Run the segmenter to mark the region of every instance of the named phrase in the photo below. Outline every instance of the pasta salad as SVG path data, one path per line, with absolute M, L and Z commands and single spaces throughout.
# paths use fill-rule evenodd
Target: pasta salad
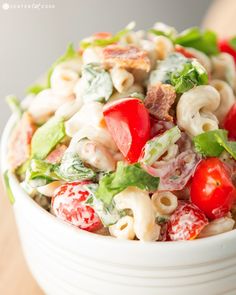
M 236 73 L 235 69 L 236 53 L 236 39 L 220 40 L 214 32 L 193 27 L 179 33 L 174 28 L 158 22 L 148 31 L 135 31 L 135 23 L 130 23 L 126 28 L 115 34 L 104 32 L 97 33 L 81 41 L 77 50 L 70 43 L 65 54 L 52 65 L 44 82 L 33 85 L 27 89 L 27 95 L 21 102 L 14 96 L 9 96 L 7 100 L 18 120 L 10 138 L 8 151 L 9 169 L 4 175 L 7 185 L 9 172 L 15 173 L 23 189 L 41 206 L 59 218 L 77 228 L 99 234 L 112 236 L 119 239 L 149 241 L 170 241 L 191 240 L 210 236 L 233 230 L 235 225 L 236 175 Z

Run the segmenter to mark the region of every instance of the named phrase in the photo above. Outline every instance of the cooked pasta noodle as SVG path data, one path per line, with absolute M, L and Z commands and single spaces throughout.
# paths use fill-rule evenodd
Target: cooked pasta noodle
M 110 72 L 113 84 L 116 90 L 120 93 L 126 92 L 133 84 L 134 83 L 134 79 L 133 75 L 126 70 L 121 68 L 115 67 L 110 70 Z
M 173 213 L 177 207 L 178 205 L 178 200 L 176 196 L 172 193 L 168 191 L 164 191 L 166 192 L 157 192 L 153 194 L 151 200 L 157 214 L 158 215 L 169 215 Z
M 232 218 L 228 217 L 221 217 L 223 218 L 216 219 L 210 222 L 201 232 L 199 236 L 200 238 L 207 237 L 230 231 L 233 229 L 235 222 Z
M 135 238 L 134 225 L 134 218 L 130 216 L 125 216 L 120 219 L 113 225 L 109 226 L 109 231 L 111 235 L 119 239 L 132 240 Z

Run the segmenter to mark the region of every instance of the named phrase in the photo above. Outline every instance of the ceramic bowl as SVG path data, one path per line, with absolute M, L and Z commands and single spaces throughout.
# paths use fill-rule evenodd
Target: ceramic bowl
M 236 230 L 216 236 L 187 242 L 170 242 L 160 243 L 154 242 L 126 241 L 118 240 L 111 237 L 101 236 L 77 229 L 58 219 L 43 209 L 24 192 L 14 175 L 10 175 L 10 185 L 16 201 L 13 206 L 20 237 L 26 260 L 33 275 L 46 294 L 51 295 L 150 295 L 183 295 L 187 294 L 200 295 L 236 294 Z M 2 138 L 1 156 L 2 160 L 2 172 L 8 168 L 6 158 L 8 137 L 15 123 L 15 118 L 11 117 L 6 126 Z

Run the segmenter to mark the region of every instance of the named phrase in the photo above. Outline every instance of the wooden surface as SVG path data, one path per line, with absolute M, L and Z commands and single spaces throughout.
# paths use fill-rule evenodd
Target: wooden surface
M 42 295 L 44 294 L 40 289 L 28 270 L 26 263 L 24 259 L 18 236 L 14 218 L 12 208 L 8 199 L 3 189 L 2 183 L 0 183 L 0 295 Z

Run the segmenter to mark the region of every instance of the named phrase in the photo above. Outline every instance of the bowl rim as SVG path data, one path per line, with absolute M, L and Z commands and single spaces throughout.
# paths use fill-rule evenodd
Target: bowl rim
M 222 243 L 222 241 L 232 239 L 234 238 L 236 241 L 236 229 L 217 235 L 193 240 L 183 241 L 174 241 L 159 242 L 155 241 L 149 242 L 145 242 L 137 240 L 129 240 L 117 239 L 113 237 L 109 236 L 105 236 L 79 229 L 60 219 L 44 209 L 29 196 L 20 185 L 20 184 L 16 177 L 13 173 L 9 172 L 9 182 L 19 189 L 21 193 L 20 195 L 23 196 L 24 200 L 28 202 L 29 206 L 31 206 L 33 210 L 40 210 L 44 216 L 48 218 L 52 222 L 57 223 L 64 227 L 65 230 L 69 230 L 73 234 L 80 235 L 85 238 L 90 239 L 102 243 L 108 243 L 112 245 L 118 246 L 122 246 L 136 247 L 142 245 L 142 247 L 146 247 L 147 249 L 155 247 L 158 250 L 171 248 L 173 250 L 177 250 L 184 247 L 191 248 L 196 247 L 196 250 L 199 246 L 203 247 L 209 245 L 209 243 L 215 244 L 216 243 Z M 8 162 L 6 157 L 8 146 L 8 140 L 12 130 L 18 120 L 17 115 L 13 114 L 8 120 L 4 128 L 1 139 L 1 175 L 8 169 Z M 14 201 L 17 202 L 17 199 Z M 5 185 L 3 181 L 4 187 Z

